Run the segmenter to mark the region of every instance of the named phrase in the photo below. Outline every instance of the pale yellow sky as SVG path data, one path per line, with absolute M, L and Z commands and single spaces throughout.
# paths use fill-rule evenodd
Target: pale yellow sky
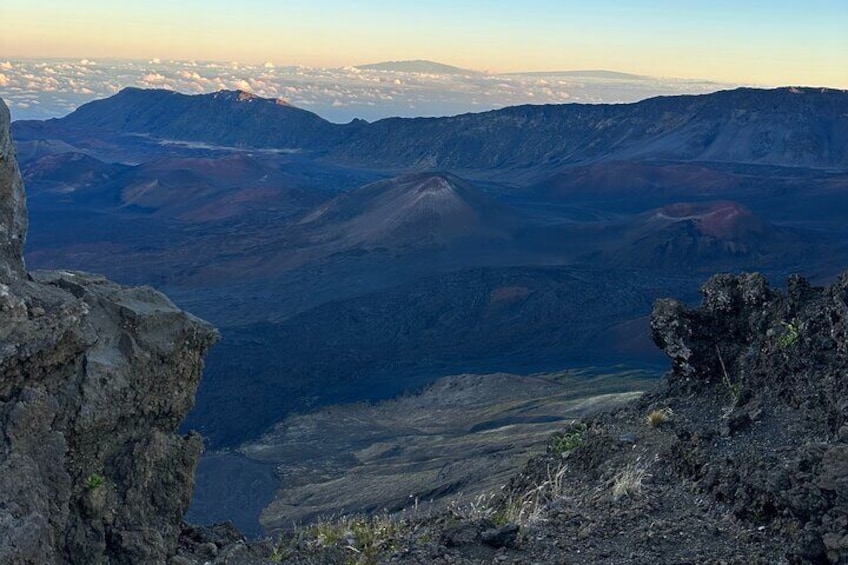
M 221 0 L 151 0 L 144 2 L 30 0 L 0 7 L 0 57 L 153 58 L 215 60 L 257 63 L 269 60 L 281 65 L 342 66 L 387 60 L 428 59 L 464 67 L 499 72 L 599 68 L 659 76 L 710 79 L 737 83 L 815 85 L 848 89 L 848 1 L 814 0 L 802 4 L 783 0 L 738 2 L 714 0 L 696 8 L 679 1 L 594 0 L 526 0 L 522 2 L 460 0 L 344 2 L 340 0 L 275 2 L 250 0 L 234 3 Z

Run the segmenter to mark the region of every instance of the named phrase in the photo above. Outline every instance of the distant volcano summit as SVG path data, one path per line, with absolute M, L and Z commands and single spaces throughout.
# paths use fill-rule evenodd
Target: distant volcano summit
M 421 173 L 380 181 L 339 196 L 324 204 L 303 218 L 294 228 L 312 243 L 331 243 L 344 247 L 377 247 L 394 248 L 414 246 L 438 246 L 465 239 L 507 239 L 514 225 L 511 214 L 499 204 L 468 182 L 448 173 Z
M 394 72 L 401 72 L 448 75 L 453 74 L 460 75 L 479 74 L 479 72 L 436 62 L 427 60 L 405 60 L 403 61 L 389 61 L 356 66 L 356 68 L 364 70 L 372 70 Z

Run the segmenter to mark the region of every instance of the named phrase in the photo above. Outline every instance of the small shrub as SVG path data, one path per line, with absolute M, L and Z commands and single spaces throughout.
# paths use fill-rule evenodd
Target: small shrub
M 96 473 L 92 473 L 85 481 L 84 486 L 86 490 L 91 491 L 96 489 L 101 486 L 105 483 L 105 478 L 101 475 Z
M 801 328 L 795 319 L 791 322 L 781 322 L 784 331 L 777 337 L 777 344 L 780 349 L 784 350 L 789 348 L 796 344 L 800 338 Z
M 280 546 L 273 549 L 269 558 L 273 563 L 281 563 L 289 557 L 289 551 L 284 547 Z
M 655 409 L 648 414 L 645 419 L 646 424 L 655 428 L 670 420 L 673 416 L 673 410 L 670 408 L 665 408 L 661 409 Z
M 560 436 L 555 436 L 551 441 L 549 448 L 551 453 L 555 455 L 561 455 L 565 453 L 573 451 L 583 443 L 588 427 L 586 424 L 581 424 Z
M 343 539 L 343 526 L 337 523 L 331 522 L 322 522 L 312 526 L 310 533 L 314 538 L 316 543 L 322 547 L 330 547 L 335 545 Z

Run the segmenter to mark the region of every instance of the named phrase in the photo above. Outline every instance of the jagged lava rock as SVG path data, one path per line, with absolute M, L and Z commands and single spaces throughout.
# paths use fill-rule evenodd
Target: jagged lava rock
M 175 554 L 183 516 L 188 505 L 202 442 L 198 435 L 179 436 L 175 431 L 193 405 L 204 354 L 218 337 L 212 326 L 176 308 L 166 297 L 150 288 L 125 288 L 98 276 L 66 272 L 25 273 L 21 253 L 26 227 L 23 189 L 8 131 L 8 112 L 3 105 L 0 109 L 0 305 L 0 564 L 47 564 L 164 563 Z
M 692 480 L 719 501 L 729 505 L 737 516 L 784 536 L 784 545 L 789 562 L 846 562 L 848 558 L 848 350 L 848 272 L 829 288 L 814 287 L 798 275 L 789 278 L 786 293 L 771 288 L 762 275 L 717 275 L 704 285 L 702 307 L 693 310 L 674 300 L 658 300 L 651 321 L 653 339 L 673 359 L 665 400 L 693 424 L 691 428 L 678 430 L 677 460 L 672 461 L 678 472 Z
M 24 270 L 22 255 L 27 226 L 27 219 L 23 184 L 15 156 L 15 150 L 10 137 L 10 114 L 6 105 L 0 99 L 0 283 L 10 278 L 20 276 Z

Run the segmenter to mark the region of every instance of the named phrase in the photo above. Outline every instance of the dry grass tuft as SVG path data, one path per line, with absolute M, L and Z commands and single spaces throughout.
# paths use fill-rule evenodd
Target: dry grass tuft
M 651 476 L 647 471 L 647 465 L 638 459 L 634 462 L 629 464 L 616 475 L 613 480 L 612 491 L 613 499 L 617 501 L 625 497 L 632 498 L 638 496 L 642 493 L 643 483 L 645 479 Z
M 567 477 L 568 465 L 562 464 L 547 467 L 547 476 L 541 483 L 521 494 L 517 493 L 512 495 L 505 499 L 494 493 L 481 495 L 464 507 L 454 506 L 450 509 L 457 515 L 471 520 L 488 519 L 497 525 L 516 524 L 523 526 L 539 521 L 544 521 L 546 513 L 550 504 L 563 496 L 567 485 Z
M 645 419 L 646 424 L 655 428 L 672 419 L 674 413 L 671 408 L 664 408 L 662 409 L 657 409 L 650 412 Z

